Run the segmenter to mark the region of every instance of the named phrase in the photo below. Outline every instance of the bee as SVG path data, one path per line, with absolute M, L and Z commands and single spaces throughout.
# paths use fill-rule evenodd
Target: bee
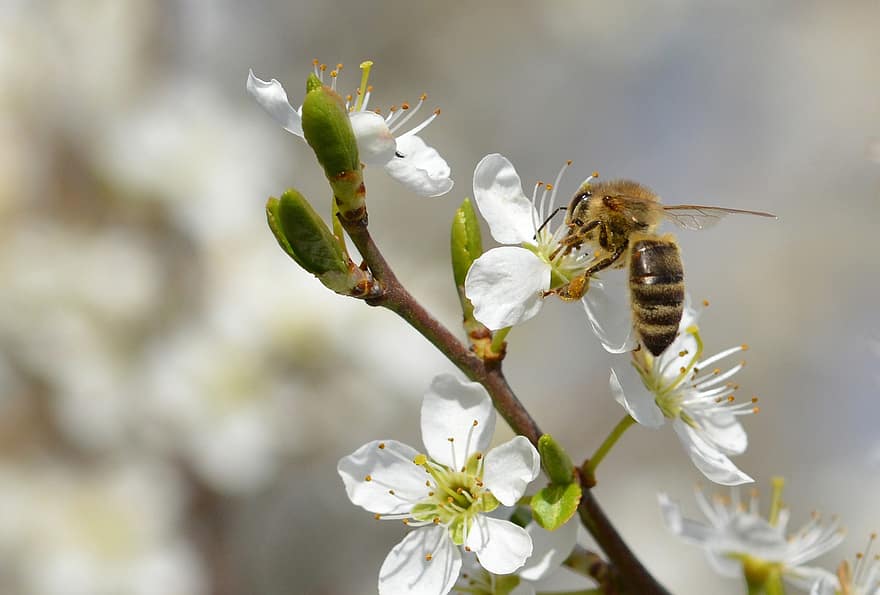
M 675 339 L 683 313 L 685 292 L 683 267 L 679 248 L 673 234 L 658 235 L 657 230 L 665 219 L 684 229 L 699 230 L 709 227 L 728 214 L 743 214 L 777 218 L 771 213 L 698 205 L 663 205 L 656 194 L 645 186 L 631 180 L 616 180 L 590 184 L 594 174 L 576 192 L 566 210 L 565 224 L 568 228 L 552 258 L 561 251 L 565 255 L 588 243 L 594 250 L 593 259 L 587 269 L 568 283 L 545 294 L 555 294 L 565 301 L 579 300 L 588 290 L 590 277 L 599 271 L 609 268 L 629 268 L 628 280 L 633 326 L 643 346 L 656 356 L 660 355 Z

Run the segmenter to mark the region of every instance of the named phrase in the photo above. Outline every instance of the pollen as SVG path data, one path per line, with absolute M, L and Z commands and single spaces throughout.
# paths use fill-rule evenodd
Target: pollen
M 425 484 L 427 488 L 428 487 L 432 487 L 431 486 L 430 480 L 426 480 Z
M 395 491 L 393 489 L 389 489 L 388 492 L 391 495 L 395 495 Z
M 465 546 L 465 551 L 470 552 L 473 550 L 468 546 Z
M 760 407 L 757 407 L 757 406 L 752 409 L 753 414 L 758 414 L 760 411 Z
M 425 560 L 427 561 L 431 561 L 433 557 L 431 553 L 429 553 L 425 555 Z
M 401 109 L 406 110 L 408 110 L 410 107 L 411 106 L 407 103 L 409 102 L 403 102 L 401 105 Z
M 385 443 L 379 443 L 378 446 L 379 449 L 384 449 L 385 447 Z
M 753 396 L 751 399 L 752 404 L 753 403 L 757 403 L 759 399 L 757 396 Z
M 403 524 L 408 526 L 410 521 L 408 521 L 410 520 L 405 518 L 403 519 L 402 520 Z
M 710 304 L 709 300 L 703 298 L 702 303 L 704 307 L 708 307 Z
M 680 366 L 680 373 L 684 374 L 687 370 L 686 367 L 682 366 L 681 368 Z
M 446 439 L 451 443 L 454 442 L 454 437 L 450 437 Z
M 566 161 L 566 166 L 571 166 L 573 162 L 573 161 L 569 159 L 569 160 Z
M 374 515 L 374 519 L 377 520 L 381 520 L 382 517 L 381 514 L 377 513 L 375 514 Z
M 747 351 L 749 348 L 748 344 L 743 344 L 742 343 L 741 348 L 743 351 Z
M 546 190 L 548 191 L 552 191 L 553 187 L 553 185 L 548 183 L 546 186 Z
M 479 422 L 477 421 L 479 420 L 474 419 L 473 424 L 474 427 L 477 427 Z
M 366 475 L 364 479 L 368 482 L 372 481 L 372 478 L 370 474 Z
M 678 355 L 681 357 L 688 355 L 688 350 L 681 350 Z
M 598 171 L 594 171 L 593 173 L 592 171 L 591 177 L 596 178 L 600 177 L 599 176 L 599 172 Z
M 440 108 L 436 108 L 433 113 L 438 116 L 440 115 L 441 111 L 441 109 Z
M 440 523 L 441 521 L 440 517 L 434 517 L 432 520 L 432 521 L 435 525 Z

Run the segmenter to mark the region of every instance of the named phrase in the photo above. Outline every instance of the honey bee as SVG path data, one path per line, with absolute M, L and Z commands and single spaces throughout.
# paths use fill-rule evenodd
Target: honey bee
M 771 213 L 698 205 L 663 205 L 656 194 L 641 184 L 626 179 L 590 184 L 594 174 L 577 191 L 566 209 L 565 225 L 569 228 L 551 259 L 561 251 L 564 255 L 578 249 L 585 243 L 594 248 L 594 257 L 587 269 L 567 284 L 546 293 L 555 294 L 565 301 L 581 299 L 588 289 L 590 277 L 603 269 L 628 267 L 628 280 L 633 326 L 643 346 L 656 356 L 662 353 L 675 339 L 683 313 L 685 293 L 683 267 L 678 245 L 673 234 L 658 235 L 657 229 L 665 219 L 682 228 L 692 230 L 706 229 L 728 214 L 743 214 L 777 218 Z

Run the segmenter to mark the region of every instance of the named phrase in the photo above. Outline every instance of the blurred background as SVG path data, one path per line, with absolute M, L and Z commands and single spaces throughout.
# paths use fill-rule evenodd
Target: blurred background
M 839 514 L 850 531 L 846 543 L 820 562 L 830 569 L 853 554 L 880 524 L 880 336 L 877 256 L 880 114 L 880 5 L 876 2 L 607 2 L 491 0 L 475 3 L 79 0 L 1 0 L 0 13 L 0 592 L 22 595 L 107 595 L 356 594 L 373 592 L 379 565 L 404 531 L 350 505 L 335 470 L 336 461 L 370 439 L 393 437 L 417 445 L 419 400 L 434 374 L 453 368 L 392 314 L 332 294 L 282 254 L 264 223 L 264 199 L 295 184 L 323 213 L 329 190 L 307 146 L 278 127 L 244 91 L 247 72 L 283 81 L 296 106 L 313 58 L 346 65 L 339 86 L 354 90 L 360 61 L 374 59 L 374 107 L 413 102 L 423 90 L 443 113 L 422 135 L 450 163 L 457 186 L 443 199 L 415 199 L 375 169 L 367 172 L 371 228 L 402 280 L 439 318 L 455 329 L 459 315 L 447 257 L 449 224 L 482 155 L 501 151 L 515 163 L 525 185 L 552 178 L 566 158 L 575 164 L 559 190 L 565 200 L 588 172 L 630 177 L 649 185 L 669 202 L 698 202 L 778 213 L 778 222 L 732 218 L 708 232 L 679 234 L 691 294 L 712 303 L 702 320 L 708 353 L 747 341 L 749 366 L 737 376 L 743 396 L 760 395 L 761 414 L 745 419 L 751 449 L 735 461 L 757 479 L 766 510 L 771 476 L 783 475 L 795 525 L 815 510 Z M 551 300 L 540 316 L 512 332 L 505 368 L 512 385 L 542 426 L 582 460 L 623 414 L 606 388 L 610 357 L 591 334 L 581 308 Z M 740 583 L 715 577 L 700 553 L 664 531 L 655 494 L 664 490 L 696 516 L 691 486 L 700 479 L 671 432 L 631 429 L 603 465 L 596 495 L 641 558 L 675 594 L 742 593 Z

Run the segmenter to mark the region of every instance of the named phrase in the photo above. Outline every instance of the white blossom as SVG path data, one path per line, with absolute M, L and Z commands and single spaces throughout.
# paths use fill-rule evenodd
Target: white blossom
M 475 201 L 495 240 L 507 245 L 488 250 L 473 263 L 465 282 L 465 293 L 473 304 L 475 318 L 492 330 L 513 326 L 531 319 L 541 310 L 545 293 L 553 287 L 559 287 L 582 273 L 591 262 L 586 252 L 570 253 L 560 249 L 560 242 L 569 228 L 565 225 L 551 226 L 546 223 L 554 208 L 557 190 L 565 167 L 558 174 L 553 184 L 536 183 L 530 199 L 524 194 L 519 176 L 511 162 L 501 154 L 490 154 L 483 158 L 475 168 L 473 185 Z M 628 304 L 624 301 L 610 299 L 605 286 L 607 280 L 594 277 L 590 281 L 590 289 L 582 300 L 594 331 L 608 351 L 618 353 L 631 348 L 631 323 Z
M 424 398 L 421 411 L 421 432 L 427 455 L 392 439 L 372 441 L 340 460 L 337 467 L 351 502 L 375 514 L 376 519 L 395 519 L 415 528 L 386 557 L 379 574 L 379 595 L 410 593 L 421 595 L 440 595 L 450 592 L 463 565 L 459 545 L 475 553 L 482 567 L 494 574 L 510 574 L 522 566 L 533 551 L 532 539 L 524 529 L 508 521 L 486 515 L 501 505 L 513 506 L 523 494 L 526 487 L 539 473 L 540 462 L 537 450 L 521 435 L 487 452 L 494 430 L 496 418 L 492 403 L 484 388 L 477 383 L 463 382 L 450 375 L 440 375 L 435 378 Z
M 541 582 L 559 568 L 572 551 L 576 543 L 578 531 L 578 522 L 573 520 L 554 531 L 547 531 L 532 520 L 524 529 L 532 537 L 533 552 L 524 565 L 513 575 L 498 576 L 487 571 L 479 565 L 475 559 L 467 560 L 453 592 L 474 595 L 535 595 L 537 589 L 541 588 Z
M 810 595 L 836 595 L 840 593 L 844 595 L 880 595 L 880 555 L 872 555 L 872 547 L 877 538 L 877 534 L 871 534 L 865 551 L 857 553 L 855 564 L 851 567 L 848 561 L 842 562 L 838 568 L 837 577 L 823 575 L 811 586 Z
M 427 197 L 440 196 L 449 192 L 453 186 L 449 166 L 436 150 L 426 144 L 417 134 L 429 125 L 440 113 L 436 109 L 429 117 L 407 130 L 406 126 L 425 103 L 428 95 L 422 94 L 414 108 L 405 102 L 399 107 L 393 106 L 386 117 L 368 109 L 372 88 L 367 83 L 372 61 L 361 64 L 363 75 L 361 85 L 354 97 L 349 96 L 346 106 L 357 142 L 361 161 L 368 165 L 382 166 L 388 175 L 418 195 Z M 258 79 L 251 70 L 248 77 L 246 88 L 262 107 L 287 131 L 304 139 L 302 124 L 302 105 L 297 110 L 293 108 L 281 83 L 274 78 L 269 81 Z M 331 88 L 335 90 L 341 64 L 329 73 Z M 326 67 L 315 62 L 315 72 L 323 82 Z
M 799 588 L 808 589 L 819 580 L 834 580 L 833 575 L 823 569 L 805 565 L 810 561 L 826 553 L 841 543 L 844 535 L 836 518 L 825 524 L 818 514 L 792 535 L 786 535 L 789 516 L 788 508 L 780 508 L 767 520 L 759 514 L 757 497 L 753 495 L 747 505 L 740 500 L 738 490 L 732 487 L 730 500 L 719 496 L 709 499 L 699 488 L 696 492 L 697 502 L 707 522 L 685 518 L 678 504 L 671 501 L 666 494 L 659 494 L 658 498 L 664 522 L 669 530 L 687 542 L 700 546 L 704 551 L 713 569 L 723 576 L 732 578 L 743 576 L 743 562 L 760 563 L 775 567 L 786 581 Z
M 660 356 L 654 357 L 645 348 L 632 353 L 632 366 L 611 368 L 610 385 L 614 397 L 637 423 L 656 429 L 669 420 L 685 450 L 696 467 L 711 481 L 724 485 L 737 485 L 754 481 L 728 458 L 743 453 L 747 447 L 747 436 L 737 417 L 757 412 L 756 398 L 737 404 L 733 395 L 738 386 L 729 381 L 744 365 L 742 361 L 725 371 L 714 366 L 717 362 L 747 349 L 745 345 L 735 346 L 703 360 L 703 342 L 696 324 L 698 312 L 686 304 L 678 337 Z

